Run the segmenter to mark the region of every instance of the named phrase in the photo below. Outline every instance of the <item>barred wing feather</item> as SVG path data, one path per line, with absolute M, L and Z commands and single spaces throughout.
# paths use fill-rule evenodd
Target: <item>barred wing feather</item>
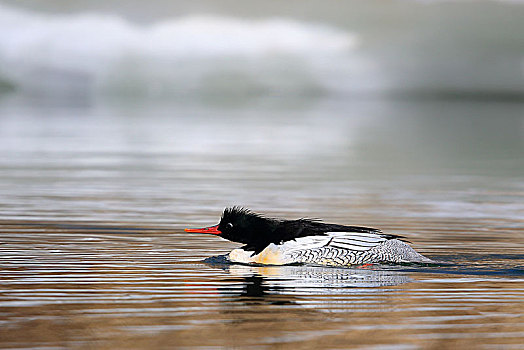
M 366 251 L 386 241 L 388 238 L 384 237 L 379 233 L 347 232 L 327 232 L 325 236 L 310 236 L 297 238 L 294 240 L 283 243 L 282 247 L 289 251 L 298 250 L 306 250 L 327 247 L 356 251 Z

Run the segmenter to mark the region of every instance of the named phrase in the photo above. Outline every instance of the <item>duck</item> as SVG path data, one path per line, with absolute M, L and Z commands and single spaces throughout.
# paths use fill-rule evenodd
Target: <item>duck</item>
M 245 244 L 241 247 L 234 249 L 228 254 L 229 260 L 234 263 L 270 265 L 309 264 L 340 267 L 347 266 L 383 263 L 396 264 L 415 263 L 430 264 L 436 262 L 424 256 L 414 250 L 404 236 L 383 232 L 379 229 L 368 227 L 325 223 L 317 219 L 303 218 L 292 220 L 272 218 L 254 212 L 244 207 L 234 206 L 225 208 L 218 224 L 212 226 L 200 228 L 186 228 L 184 232 L 191 233 L 215 235 L 230 241 Z

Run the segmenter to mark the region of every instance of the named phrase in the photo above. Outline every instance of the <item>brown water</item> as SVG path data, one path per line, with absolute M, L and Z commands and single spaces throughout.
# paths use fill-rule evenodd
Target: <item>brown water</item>
M 417 349 L 524 349 L 524 108 L 520 103 L 437 101 L 251 101 L 245 105 L 185 104 L 146 106 L 99 103 L 85 105 L 32 107 L 6 98 L 0 104 L 0 348 L 60 349 L 64 348 L 297 349 Z M 292 218 L 308 216 L 346 224 L 368 225 L 407 236 L 420 253 L 449 263 L 431 267 L 376 265 L 364 268 L 328 268 L 301 266 L 259 267 L 227 264 L 223 256 L 237 245 L 212 237 L 185 234 L 182 228 L 216 223 L 223 207 L 234 204 L 247 206 L 269 215 Z

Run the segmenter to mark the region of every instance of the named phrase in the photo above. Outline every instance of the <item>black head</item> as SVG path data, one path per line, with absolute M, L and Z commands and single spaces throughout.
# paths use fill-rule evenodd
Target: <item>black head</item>
M 276 220 L 264 217 L 249 210 L 244 208 L 235 206 L 227 208 L 223 211 L 221 219 L 218 225 L 200 229 L 186 229 L 186 232 L 203 233 L 208 233 L 217 235 L 231 241 L 247 244 L 255 244 L 262 240 L 267 240 L 267 238 L 275 228 L 278 222 Z
M 220 236 L 229 240 L 246 244 L 250 244 L 268 235 L 273 231 L 275 224 L 275 220 L 264 217 L 258 214 L 254 213 L 247 209 L 239 207 L 231 207 L 225 209 L 218 225 L 218 229 L 221 233 Z

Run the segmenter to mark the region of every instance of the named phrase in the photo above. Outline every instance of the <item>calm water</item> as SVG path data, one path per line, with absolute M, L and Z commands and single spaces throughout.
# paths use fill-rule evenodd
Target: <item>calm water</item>
M 220 348 L 281 349 L 417 349 L 522 349 L 524 345 L 524 106 L 519 103 L 467 101 L 311 100 L 251 100 L 242 105 L 231 103 L 174 103 L 166 106 L 93 102 L 79 105 L 37 105 L 6 97 L 0 103 L 0 347 L 43 349 L 80 348 L 148 348 L 212 349 Z M 236 204 L 282 218 L 317 217 L 334 222 L 374 226 L 409 237 L 417 251 L 450 264 L 435 267 L 381 266 L 342 269 L 300 266 L 256 267 L 228 264 L 222 256 L 237 245 L 217 238 L 184 234 L 182 228 L 216 223 L 224 206 Z

